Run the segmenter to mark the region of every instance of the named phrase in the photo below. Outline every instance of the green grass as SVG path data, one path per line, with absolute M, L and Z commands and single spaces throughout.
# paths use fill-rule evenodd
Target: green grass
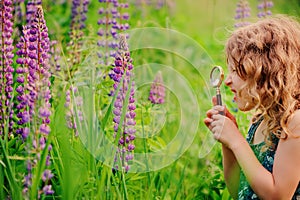
M 45 15 L 51 38 L 57 40 L 62 49 L 61 64 L 64 71 L 52 79 L 53 100 L 52 105 L 51 132 L 47 144 L 53 147 L 51 152 L 52 162 L 51 169 L 55 176 L 51 181 L 55 194 L 46 196 L 41 195 L 41 199 L 99 199 L 103 200 L 126 199 L 168 200 L 179 199 L 219 199 L 226 200 L 231 199 L 224 182 L 222 170 L 222 158 L 220 145 L 215 142 L 203 122 L 206 112 L 211 106 L 211 98 L 215 91 L 208 84 L 209 71 L 214 64 L 221 65 L 227 72 L 223 51 L 223 46 L 227 36 L 233 28 L 236 2 L 231 0 L 177 0 L 172 8 L 166 6 L 159 10 L 147 6 L 137 9 L 131 5 L 129 9 L 130 17 L 131 37 L 129 41 L 135 69 L 137 117 L 137 130 L 138 136 L 135 142 L 136 147 L 135 152 L 145 156 L 136 161 L 136 168 L 131 172 L 120 171 L 116 173 L 112 172 L 113 136 L 112 112 L 114 99 L 107 95 L 111 89 L 112 81 L 98 74 L 109 69 L 98 66 L 97 49 L 96 40 L 99 1 L 91 0 L 86 24 L 88 28 L 84 30 L 83 45 L 79 50 L 82 56 L 82 62 L 73 67 L 67 59 L 72 58 L 68 48 L 71 1 L 60 5 L 50 1 L 43 1 Z M 0 138 L 0 199 L 22 199 L 23 179 L 26 172 L 24 146 L 18 137 L 10 140 L 6 135 Z M 74 119 L 78 124 L 79 137 L 75 137 L 74 132 L 66 126 L 65 92 L 71 85 L 78 87 L 79 93 L 72 93 L 72 100 L 79 96 L 83 97 L 83 106 L 74 106 L 74 113 L 84 112 L 84 120 Z M 159 70 L 163 72 L 167 87 L 166 104 L 153 106 L 147 99 L 151 81 Z M 246 135 L 248 123 L 248 115 L 236 111 L 230 90 L 223 85 L 221 89 L 225 105 L 234 112 L 242 132 Z M 44 150 L 34 172 L 34 176 L 30 199 L 35 199 L 41 185 L 40 176 L 45 167 L 47 150 Z M 290 0 L 288 4 L 283 0 L 274 1 L 274 13 L 299 15 L 299 3 L 295 0 Z M 163 156 L 153 159 L 151 156 L 171 145 Z M 250 3 L 254 14 L 257 1 L 251 0 Z M 196 135 L 191 139 L 187 136 L 194 131 Z M 159 33 L 149 27 L 161 28 Z M 136 29 L 154 32 L 149 32 L 131 31 Z M 251 21 L 258 20 L 253 13 Z M 182 125 L 187 131 L 178 131 Z M 174 159 L 173 154 L 181 154 Z M 182 140 L 176 139 L 178 133 Z M 71 71 L 75 69 L 77 70 L 73 75 Z M 156 163 L 164 165 L 156 167 Z

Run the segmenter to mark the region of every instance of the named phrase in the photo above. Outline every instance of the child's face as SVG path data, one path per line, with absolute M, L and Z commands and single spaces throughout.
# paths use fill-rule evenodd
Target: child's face
M 234 101 L 235 101 L 237 105 L 239 110 L 244 111 L 248 111 L 254 108 L 255 106 L 255 104 L 249 94 L 247 90 L 247 81 L 243 80 L 240 76 L 238 76 L 236 69 L 231 65 L 229 63 L 228 68 L 228 72 L 229 72 L 225 80 L 225 84 L 230 87 L 231 90 L 234 94 Z

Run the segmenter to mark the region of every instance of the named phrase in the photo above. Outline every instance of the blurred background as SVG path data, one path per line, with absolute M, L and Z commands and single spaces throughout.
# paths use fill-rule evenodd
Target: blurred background
M 171 200 L 175 199 L 224 200 L 231 199 L 225 185 L 222 170 L 222 158 L 220 145 L 214 141 L 204 124 L 205 112 L 212 106 L 211 99 L 215 92 L 209 83 L 209 72 L 214 65 L 220 65 L 227 72 L 223 49 L 227 36 L 237 28 L 270 16 L 280 14 L 290 15 L 299 18 L 300 12 L 300 0 L 294 0 L 165 0 L 118 0 L 121 5 L 118 9 L 120 21 L 125 27 L 107 32 L 108 22 L 108 2 L 118 2 L 114 0 L 17 0 L 13 1 L 1 0 L 1 32 L 2 62 L 5 58 L 6 40 L 15 46 L 22 47 L 18 42 L 24 42 L 24 25 L 34 23 L 43 17 L 28 12 L 36 6 L 42 8 L 51 44 L 51 51 L 49 57 L 51 76 L 45 75 L 50 80 L 44 85 L 51 94 L 51 99 L 46 102 L 52 114 L 38 110 L 44 101 L 36 98 L 36 109 L 28 124 L 16 123 L 13 128 L 20 130 L 30 130 L 29 136 L 11 131 L 9 121 L 1 121 L 4 132 L 1 138 L 0 159 L 0 199 L 118 199 L 164 199 Z M 118 98 L 113 94 L 122 90 L 116 86 L 113 72 L 117 74 L 116 61 L 121 56 L 126 60 L 127 72 L 131 72 L 127 64 L 132 62 L 134 78 L 127 82 L 136 84 L 123 86 L 127 89 L 126 98 L 131 95 L 127 87 L 135 90 L 135 100 L 123 101 L 124 105 L 135 102 L 130 111 L 135 110 L 135 114 L 121 115 L 114 112 Z M 118 125 L 121 119 L 127 119 L 128 115 L 135 120 L 130 125 L 135 127 L 136 133 L 134 140 L 136 159 L 119 172 L 112 162 L 114 158 L 113 148 L 122 146 L 128 148 L 121 140 L 125 134 L 116 137 L 120 132 Z M 246 134 L 250 122 L 249 113 L 242 113 L 237 110 L 230 91 L 223 83 L 221 90 L 224 104 L 235 114 L 242 134 Z M 108 48 L 106 39 L 121 33 L 127 34 L 130 56 L 124 48 L 119 55 L 108 51 L 113 46 L 120 47 L 113 42 Z M 14 10 L 12 41 L 6 38 L 4 7 L 13 4 Z M 163 95 L 158 102 L 153 102 L 149 96 L 153 88 L 152 84 L 159 80 L 164 87 Z M 23 63 L 16 48 L 13 52 L 13 68 L 17 69 Z M 38 113 L 47 117 L 47 129 L 35 128 L 44 123 Z M 151 156 L 168 147 L 168 151 L 152 160 Z M 13 96 L 17 96 L 19 83 L 13 83 Z M 137 152 L 148 156 L 138 160 Z M 8 120 L 17 121 L 19 114 Z M 19 76 L 14 72 L 14 81 Z M 6 115 L 2 112 L 0 120 Z M 43 48 L 45 43 L 39 43 Z M 126 42 L 122 41 L 123 47 Z

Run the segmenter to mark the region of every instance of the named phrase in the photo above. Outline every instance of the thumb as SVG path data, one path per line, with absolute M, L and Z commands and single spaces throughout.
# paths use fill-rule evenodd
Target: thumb
M 217 100 L 216 96 L 213 96 L 212 98 L 212 102 L 215 107 L 217 104 Z

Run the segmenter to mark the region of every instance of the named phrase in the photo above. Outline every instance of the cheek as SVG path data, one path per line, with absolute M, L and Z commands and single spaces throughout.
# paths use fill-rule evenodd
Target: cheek
M 236 74 L 233 76 L 233 80 L 239 87 L 240 85 L 240 88 L 246 84 L 247 83 Z
M 237 101 L 238 108 L 242 111 L 249 111 L 253 109 L 257 106 L 257 101 L 247 93 L 241 93 L 241 95 L 238 102 Z

